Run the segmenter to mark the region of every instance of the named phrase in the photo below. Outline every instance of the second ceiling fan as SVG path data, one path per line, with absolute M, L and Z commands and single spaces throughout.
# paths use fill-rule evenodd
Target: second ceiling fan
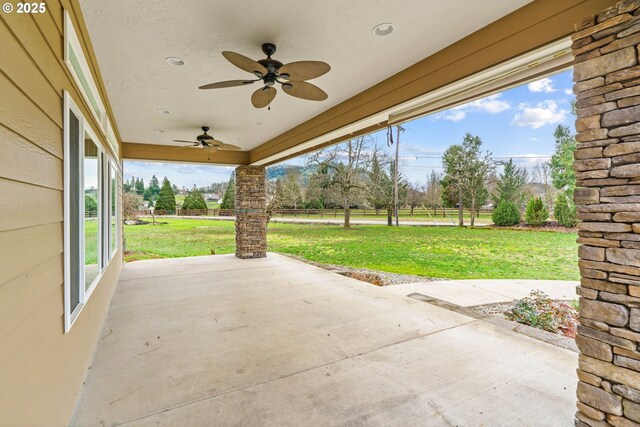
M 250 85 L 257 81 L 264 81 L 264 86 L 253 93 L 251 97 L 251 102 L 255 108 L 263 108 L 269 105 L 275 97 L 277 92 L 274 87 L 276 83 L 280 84 L 284 92 L 295 97 L 308 100 L 321 101 L 327 99 L 328 95 L 320 88 L 306 81 L 322 76 L 330 70 L 330 65 L 320 61 L 301 61 L 284 64 L 270 57 L 276 52 L 276 44 L 266 43 L 262 45 L 262 50 L 267 58 L 256 61 L 235 52 L 225 51 L 221 53 L 229 62 L 241 69 L 255 75 L 258 79 L 250 80 L 233 80 L 214 83 L 198 87 L 202 89 L 214 89 Z

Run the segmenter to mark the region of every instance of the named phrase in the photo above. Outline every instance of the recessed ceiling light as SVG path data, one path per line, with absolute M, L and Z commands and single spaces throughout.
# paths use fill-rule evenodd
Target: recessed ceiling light
M 379 36 L 386 36 L 390 34 L 395 31 L 395 27 L 393 24 L 389 23 L 382 23 L 375 26 L 372 31 L 373 34 Z
M 164 59 L 168 64 L 176 66 L 181 66 L 185 64 L 184 60 L 178 57 L 168 57 Z
M 168 110 L 158 109 L 157 112 L 163 114 L 168 114 L 171 112 Z
M 164 130 L 160 129 L 154 129 L 154 132 L 159 133 L 164 133 Z

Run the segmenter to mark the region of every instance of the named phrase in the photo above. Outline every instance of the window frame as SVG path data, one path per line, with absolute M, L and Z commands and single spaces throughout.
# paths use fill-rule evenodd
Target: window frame
M 64 155 L 63 165 L 64 181 L 64 228 L 64 332 L 68 333 L 102 279 L 106 270 L 118 251 L 121 231 L 118 223 L 119 215 L 118 185 L 120 178 L 117 164 L 94 129 L 69 92 L 64 91 L 63 102 L 63 133 Z M 97 178 L 98 209 L 97 216 L 98 227 L 97 247 L 99 252 L 97 258 L 99 271 L 97 275 L 87 287 L 85 283 L 85 261 L 86 257 L 85 238 L 85 178 L 84 171 L 86 137 L 90 138 L 97 148 Z M 77 217 L 80 224 L 77 237 L 78 254 L 71 254 L 71 221 L 72 197 L 74 193 L 78 196 Z M 72 137 L 70 123 L 71 113 L 78 118 L 79 145 L 78 150 L 78 165 L 73 165 L 70 159 L 71 141 Z M 78 305 L 71 312 L 71 282 L 75 267 L 78 267 Z M 111 221 L 112 217 L 111 191 L 115 191 L 115 220 L 116 228 L 114 249 L 111 251 Z M 71 176 L 73 167 L 78 167 L 77 188 L 71 188 Z M 112 171 L 115 175 L 113 189 L 109 178 Z M 72 265 L 74 256 L 79 266 Z
M 99 271 L 96 276 L 85 290 L 84 295 L 84 303 L 86 303 L 94 291 L 98 284 L 108 263 L 106 261 L 104 256 L 103 239 L 104 217 L 103 213 L 104 205 L 104 175 L 103 160 L 105 152 L 98 139 L 96 133 L 92 130 L 91 125 L 85 126 L 88 122 L 83 118 L 81 127 L 83 132 L 83 137 L 87 134 L 96 146 L 97 150 L 98 168 L 97 173 L 98 179 L 97 192 L 99 199 L 97 212 L 98 234 L 97 248 L 99 251 L 97 258 Z M 81 209 L 82 219 L 81 223 L 83 227 L 86 223 L 86 210 L 84 193 L 85 189 L 84 172 L 85 147 L 83 138 L 82 150 L 81 148 L 82 168 L 81 173 L 82 181 L 81 189 L 83 197 L 81 199 L 83 208 Z M 85 250 L 85 233 L 80 233 L 81 239 L 81 247 Z M 85 284 L 85 270 L 82 268 L 82 283 Z M 82 262 L 84 266 L 86 252 L 83 251 Z

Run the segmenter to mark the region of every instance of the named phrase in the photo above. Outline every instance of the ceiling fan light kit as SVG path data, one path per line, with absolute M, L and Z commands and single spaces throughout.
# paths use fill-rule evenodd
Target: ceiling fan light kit
M 276 45 L 272 43 L 263 43 L 262 50 L 267 58 L 256 61 L 237 53 L 229 51 L 222 52 L 223 56 L 235 66 L 256 76 L 256 80 L 235 80 L 219 82 L 201 86 L 200 89 L 214 89 L 248 85 L 260 80 L 265 85 L 253 93 L 251 97 L 252 105 L 256 108 L 263 108 L 271 104 L 277 93 L 275 88 L 276 84 L 280 84 L 283 91 L 287 94 L 301 99 L 319 101 L 326 100 L 328 96 L 322 89 L 306 81 L 322 76 L 330 70 L 330 65 L 320 61 L 301 61 L 285 64 L 270 57 L 276 52 Z

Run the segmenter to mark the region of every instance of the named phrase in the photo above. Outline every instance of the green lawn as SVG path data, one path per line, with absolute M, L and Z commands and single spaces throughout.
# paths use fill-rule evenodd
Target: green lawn
M 483 278 L 488 279 L 552 279 L 579 280 L 576 235 L 548 232 L 442 227 L 411 227 L 357 226 L 350 230 L 345 230 L 338 226 L 321 225 L 281 224 L 271 223 L 268 230 L 269 250 L 297 255 L 316 262 L 336 264 L 432 277 L 459 279 Z M 127 251 L 135 252 L 135 259 L 158 257 L 178 257 L 210 254 L 212 250 L 219 254 L 234 252 L 234 223 L 230 221 L 188 220 L 166 219 L 167 225 L 125 226 Z

